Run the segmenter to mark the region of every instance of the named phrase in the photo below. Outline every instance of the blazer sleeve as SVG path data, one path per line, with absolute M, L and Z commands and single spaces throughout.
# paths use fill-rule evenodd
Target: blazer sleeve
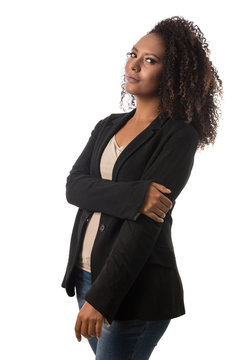
M 116 313 L 121 303 L 133 284 L 152 252 L 155 244 L 157 242 L 164 223 L 160 223 L 141 213 L 139 217 L 135 222 L 127 220 L 124 221 L 120 230 L 118 236 L 102 269 L 85 296 L 86 301 L 103 314 L 107 321 L 111 324 Z M 197 148 L 199 136 L 196 130 L 189 126 L 176 131 L 167 142 L 159 155 L 155 161 L 145 172 L 142 177 L 149 180 L 163 184 L 173 192 L 164 195 L 174 202 L 186 184 L 190 175 L 194 161 L 194 155 Z
M 82 152 L 74 164 L 67 179 L 66 188 L 66 198 L 68 202 L 80 208 L 100 212 L 123 219 L 127 219 L 135 221 L 140 215 L 138 211 L 145 197 L 145 195 L 151 183 L 151 180 L 121 181 L 115 181 L 94 177 L 90 175 L 90 163 L 93 149 L 99 131 L 105 119 L 103 119 L 96 124 L 86 145 Z

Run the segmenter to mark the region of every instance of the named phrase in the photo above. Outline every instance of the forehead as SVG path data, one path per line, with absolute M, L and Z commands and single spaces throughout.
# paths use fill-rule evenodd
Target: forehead
M 140 51 L 152 52 L 159 56 L 164 55 L 165 49 L 164 39 L 159 35 L 157 34 L 148 34 L 139 39 L 133 46 L 134 46 Z

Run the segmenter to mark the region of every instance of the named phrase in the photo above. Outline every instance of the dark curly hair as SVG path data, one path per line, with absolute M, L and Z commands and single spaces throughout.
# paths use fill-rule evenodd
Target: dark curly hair
M 163 65 L 163 72 L 159 86 L 159 112 L 163 111 L 170 117 L 181 119 L 188 123 L 191 122 L 197 130 L 199 134 L 199 141 L 198 148 L 204 149 L 205 145 L 214 144 L 217 132 L 219 118 L 222 114 L 219 105 L 219 95 L 223 100 L 223 94 L 222 81 L 219 77 L 216 69 L 213 65 L 209 58 L 210 51 L 206 40 L 199 27 L 179 16 L 173 16 L 173 17 L 165 19 L 155 25 L 147 34 L 155 33 L 161 36 L 165 42 L 165 53 Z M 122 89 L 121 96 L 120 107 L 123 107 L 123 99 L 126 93 L 125 86 L 125 74 L 124 80 L 121 85 Z M 131 94 L 131 102 L 130 107 L 135 107 L 135 96 Z

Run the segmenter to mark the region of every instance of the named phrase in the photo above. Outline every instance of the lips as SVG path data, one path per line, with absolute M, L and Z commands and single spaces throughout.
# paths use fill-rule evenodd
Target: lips
M 137 82 L 140 80 L 136 78 L 130 74 L 127 74 L 126 77 L 127 81 L 133 82 Z

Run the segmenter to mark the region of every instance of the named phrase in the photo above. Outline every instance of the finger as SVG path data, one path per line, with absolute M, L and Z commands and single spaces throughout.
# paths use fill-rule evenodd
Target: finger
M 87 320 L 82 320 L 81 327 L 81 333 L 84 337 L 89 338 L 88 331 L 88 324 Z
M 172 201 L 164 195 L 161 192 L 160 194 L 160 200 L 164 207 L 166 207 L 166 209 L 167 211 L 165 212 L 169 211 L 170 208 L 171 210 L 172 206 Z M 165 211 L 165 208 L 162 210 Z
M 160 191 L 162 190 L 158 188 L 157 189 L 154 185 L 153 187 L 157 190 L 157 194 L 161 200 L 168 208 L 168 209 L 172 208 L 172 201 Z
M 96 324 L 96 335 L 99 340 L 102 335 L 102 332 L 103 320 L 98 320 Z
M 75 333 L 78 340 L 79 341 L 81 341 L 81 320 L 78 316 L 75 326 Z
M 155 211 L 159 216 L 164 217 L 165 217 L 164 214 L 166 215 L 172 206 L 173 205 L 169 206 L 169 201 L 171 204 L 171 202 L 168 198 L 168 207 L 165 203 L 167 202 L 164 198 L 164 194 L 163 196 L 160 192 L 159 195 L 152 200 L 151 203 L 143 204 L 139 210 L 139 212 L 141 212 L 148 216 L 148 213 L 153 212 Z
M 161 218 L 163 221 L 166 216 L 166 211 L 165 213 L 162 209 L 158 208 L 154 208 L 152 211 L 160 218 Z
M 88 330 L 88 334 L 90 338 L 95 337 L 96 337 L 96 330 L 95 328 L 96 320 L 93 320 L 89 322 Z
M 156 205 L 156 209 L 161 212 L 164 212 L 165 214 L 169 211 L 169 207 L 168 207 L 161 201 Z
M 157 213 L 151 212 L 148 216 L 152 219 L 157 222 L 162 223 L 164 222 L 164 219 L 156 214 Z
M 152 182 L 152 185 L 156 188 L 164 192 L 171 192 L 171 190 L 163 185 L 155 182 Z
M 154 210 L 153 214 L 154 216 L 155 221 L 162 222 L 163 224 L 165 215 L 161 210 L 156 209 L 158 210 Z

